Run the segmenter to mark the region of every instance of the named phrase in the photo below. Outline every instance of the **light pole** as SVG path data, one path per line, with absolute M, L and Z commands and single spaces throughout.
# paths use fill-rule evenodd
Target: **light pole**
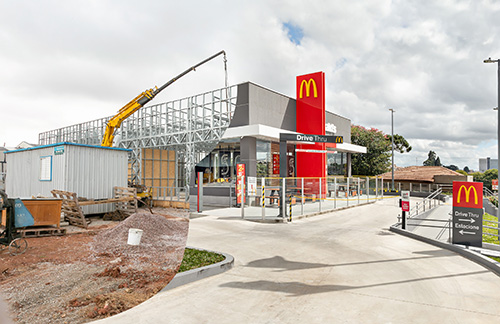
M 394 184 L 394 136 L 393 127 L 394 129 L 393 122 L 393 113 L 395 112 L 394 109 L 390 108 L 389 111 L 391 111 L 391 137 L 392 155 L 392 191 L 396 190 L 395 189 Z
M 497 109 L 497 147 L 498 145 L 497 152 L 498 156 L 497 157 L 497 161 L 500 161 L 500 59 L 494 60 L 490 58 L 489 58 L 485 60 L 484 59 L 484 63 L 497 63 L 498 71 L 497 78 L 498 88 L 497 92 L 498 100 L 496 111 Z M 500 206 L 498 206 L 497 211 L 497 216 L 500 220 Z M 500 204 L 500 190 L 498 190 L 497 202 Z M 497 169 L 499 172 L 497 178 L 498 179 L 500 179 L 500 165 L 497 165 Z

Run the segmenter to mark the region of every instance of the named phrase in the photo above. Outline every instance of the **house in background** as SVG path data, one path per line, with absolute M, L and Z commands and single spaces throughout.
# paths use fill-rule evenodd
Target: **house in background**
M 394 175 L 395 189 L 399 191 L 402 190 L 419 191 L 428 192 L 441 188 L 445 191 L 451 191 L 452 187 L 453 181 L 473 181 L 473 177 L 464 175 L 441 166 L 412 166 L 408 167 L 396 167 L 394 171 Z M 384 180 L 384 189 L 390 189 L 392 181 L 392 171 L 390 171 L 380 175 Z
M 24 149 L 31 148 L 37 146 L 37 144 L 27 143 L 29 142 L 23 141 L 14 148 L 16 149 Z

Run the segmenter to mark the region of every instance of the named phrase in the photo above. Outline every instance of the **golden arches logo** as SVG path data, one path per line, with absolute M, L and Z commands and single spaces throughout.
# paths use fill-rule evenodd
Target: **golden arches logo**
M 338 136 L 335 138 L 335 142 L 338 143 L 343 143 L 343 137 L 342 136 Z
M 316 81 L 315 83 L 314 79 L 310 78 L 308 81 L 304 80 L 302 80 L 300 87 L 299 94 L 299 98 L 303 98 L 303 88 L 305 84 L 306 96 L 306 97 L 310 97 L 310 89 L 312 84 L 313 90 L 313 97 L 316 98 L 318 97 Z
M 458 205 L 460 202 L 460 200 L 462 189 L 465 191 L 465 202 L 468 203 L 469 203 L 470 196 L 472 188 L 474 191 L 474 195 L 475 199 L 474 202 L 477 206 L 478 202 L 478 194 L 476 188 L 473 186 L 471 186 L 467 189 L 464 184 L 462 187 L 461 185 L 458 191 L 457 200 Z

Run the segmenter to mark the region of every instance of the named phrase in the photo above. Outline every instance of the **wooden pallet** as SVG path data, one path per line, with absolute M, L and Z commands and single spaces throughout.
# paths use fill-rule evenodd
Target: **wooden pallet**
M 54 197 L 62 199 L 61 211 L 64 215 L 64 219 L 68 221 L 71 225 L 75 225 L 80 227 L 87 228 L 91 221 L 86 219 L 84 215 L 77 197 L 76 193 L 59 190 L 52 190 L 51 192 Z
M 120 200 L 115 203 L 115 210 L 121 214 L 128 216 L 132 214 L 137 212 L 138 205 L 137 190 L 136 188 L 120 187 L 114 187 L 114 198 Z
M 30 228 L 19 230 L 17 231 L 20 232 L 22 237 L 35 237 L 54 236 L 58 236 L 65 235 L 66 233 L 66 229 L 57 228 L 53 227 L 41 227 L 37 228 Z
M 58 190 L 52 190 L 51 192 L 54 197 L 62 199 L 62 204 L 61 211 L 64 215 L 64 218 L 72 225 L 87 228 L 91 221 L 90 219 L 86 219 L 81 207 L 84 206 L 114 203 L 116 211 L 117 211 L 122 215 L 128 216 L 137 211 L 137 190 L 134 188 L 114 187 L 114 198 L 99 200 L 88 200 L 80 201 L 77 196 L 76 193 Z

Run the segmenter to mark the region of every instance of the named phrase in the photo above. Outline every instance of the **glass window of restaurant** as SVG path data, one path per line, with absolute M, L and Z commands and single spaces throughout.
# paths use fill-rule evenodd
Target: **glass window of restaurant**
M 340 175 L 344 176 L 346 173 L 346 166 L 347 158 L 346 153 L 340 152 L 336 152 L 334 153 L 327 153 L 327 175 L 330 176 Z
M 256 152 L 256 161 L 257 167 L 256 173 L 257 177 L 280 177 L 280 159 L 279 142 L 274 142 L 261 140 L 257 140 L 256 143 L 257 147 Z M 287 176 L 292 178 L 295 174 L 295 146 L 291 144 L 287 144 Z
M 229 183 L 236 178 L 236 164 L 240 163 L 240 143 L 219 143 L 215 149 L 196 165 L 195 170 L 196 174 L 199 172 L 203 172 L 204 183 L 208 184 L 212 183 L 215 184 L 219 183 L 220 184 Z

